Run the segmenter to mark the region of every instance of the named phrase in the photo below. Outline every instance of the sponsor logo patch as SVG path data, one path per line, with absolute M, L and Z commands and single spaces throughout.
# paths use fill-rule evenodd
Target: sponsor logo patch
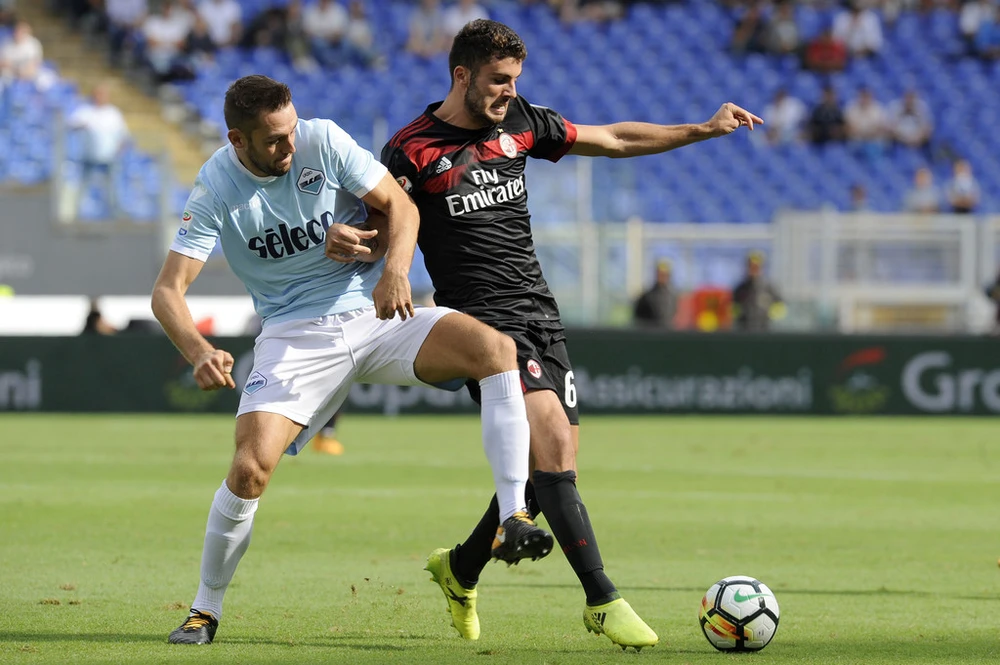
M 860 414 L 878 412 L 884 410 L 892 390 L 878 379 L 883 372 L 882 365 L 886 362 L 887 353 L 884 347 L 877 346 L 861 349 L 850 354 L 843 359 L 835 371 L 835 384 L 831 386 L 829 393 L 833 409 L 838 412 Z
M 252 395 L 262 389 L 267 385 L 267 378 L 262 374 L 260 372 L 254 371 L 248 378 L 243 390 L 247 395 Z
M 189 231 L 190 223 L 192 220 L 192 214 L 188 211 L 184 211 L 182 216 L 181 223 L 178 233 L 179 236 L 186 236 Z
M 437 163 L 435 170 L 435 174 L 440 174 L 445 172 L 451 169 L 453 165 L 451 161 L 446 157 L 442 157 Z

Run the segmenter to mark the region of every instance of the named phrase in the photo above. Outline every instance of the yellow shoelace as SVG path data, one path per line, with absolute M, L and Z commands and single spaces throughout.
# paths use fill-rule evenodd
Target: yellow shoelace
M 201 614 L 196 614 L 188 617 L 183 627 L 185 629 L 199 629 L 210 623 L 210 619 Z

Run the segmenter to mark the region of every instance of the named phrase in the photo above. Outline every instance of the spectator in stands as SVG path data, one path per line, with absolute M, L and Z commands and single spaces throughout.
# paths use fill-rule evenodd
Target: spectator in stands
M 759 2 L 754 2 L 748 6 L 739 19 L 730 41 L 730 48 L 735 54 L 752 53 L 762 53 L 766 51 L 766 42 L 767 24 L 765 23 L 762 6 Z
M 819 145 L 831 142 L 840 142 L 845 140 L 846 132 L 844 115 L 839 103 L 836 92 L 831 86 L 827 86 L 823 91 L 821 102 L 813 109 L 809 121 L 809 135 L 812 143 Z
M 897 100 L 892 106 L 889 112 L 889 123 L 893 140 L 902 145 L 914 148 L 928 148 L 933 129 L 933 122 L 928 105 L 918 96 L 915 90 L 911 89 L 906 92 L 901 100 Z
M 186 38 L 183 48 L 183 59 L 187 74 L 184 78 L 191 78 L 200 70 L 208 66 L 214 62 L 217 48 L 209 33 L 207 24 L 200 15 L 195 14 L 191 29 Z
M 764 39 L 765 46 L 768 52 L 778 55 L 786 55 L 798 53 L 801 47 L 800 35 L 795 18 L 794 5 L 791 0 L 781 0 L 777 5 L 774 15 L 769 19 L 766 25 Z
M 111 103 L 111 90 L 109 82 L 102 82 L 93 89 L 90 103 L 79 108 L 67 118 L 67 128 L 82 133 L 82 151 L 81 178 L 75 207 L 77 211 L 83 195 L 97 178 L 106 198 L 109 210 L 113 216 L 117 216 L 118 208 L 114 184 L 118 160 L 129 139 L 129 131 L 123 115 L 116 105 Z
M 106 29 L 108 36 L 109 58 L 112 65 L 120 64 L 122 55 L 134 42 L 141 34 L 142 26 L 145 20 L 149 9 L 147 0 L 104 0 L 105 11 L 102 22 L 95 26 L 88 25 L 85 29 L 102 30 Z
M 143 23 L 142 33 L 145 40 L 144 59 L 146 64 L 150 69 L 156 81 L 162 83 L 178 78 L 178 69 L 182 64 L 185 45 L 196 17 L 179 6 L 172 0 L 165 0 L 158 11 L 154 11 Z
M 637 326 L 652 328 L 673 329 L 673 322 L 677 309 L 677 295 L 671 281 L 671 263 L 666 260 L 659 260 L 656 264 L 655 281 L 653 285 L 639 296 L 634 305 L 634 321 Z
M 978 30 L 975 39 L 975 50 L 977 55 L 981 58 L 988 60 L 993 60 L 1000 59 L 1000 12 L 996 12 L 992 18 L 983 21 Z
M 297 71 L 307 72 L 316 70 L 318 65 L 312 54 L 312 47 L 309 36 L 305 29 L 305 23 L 304 12 L 301 0 L 291 0 L 286 7 L 285 18 L 285 29 L 284 48 Z
M 946 185 L 946 194 L 953 213 L 966 214 L 974 212 L 979 203 L 980 197 L 980 187 L 972 171 L 971 164 L 966 160 L 960 159 L 953 162 L 953 172 L 952 177 Z
M 348 11 L 349 18 L 344 40 L 345 50 L 349 59 L 356 63 L 381 69 L 386 63 L 386 58 L 376 47 L 373 27 L 367 17 L 365 5 L 361 0 L 351 0 Z
M 0 47 L 0 78 L 9 80 L 13 79 L 36 82 L 42 73 L 43 57 L 43 51 L 41 43 L 32 33 L 31 27 L 25 20 L 18 20 L 15 24 L 11 38 Z
M 280 5 L 270 5 L 264 9 L 253 18 L 247 26 L 242 39 L 241 45 L 248 48 L 283 48 L 287 29 L 287 7 Z
M 247 28 L 243 43 L 249 47 L 265 47 L 281 49 L 285 52 L 297 70 L 307 72 L 316 70 L 318 66 L 313 56 L 312 40 L 305 30 L 305 21 L 301 0 L 291 0 L 285 5 L 272 5 L 257 15 Z
M 210 36 L 217 46 L 221 48 L 235 45 L 240 41 L 242 33 L 242 10 L 236 0 L 205 0 L 198 6 L 197 11 L 208 24 Z
M 941 207 L 941 199 L 940 194 L 933 180 L 933 174 L 929 168 L 923 167 L 915 171 L 913 188 L 905 195 L 904 206 L 906 211 L 915 213 L 930 214 L 939 212 Z
M 859 91 L 857 98 L 848 105 L 845 111 L 845 120 L 848 139 L 860 148 L 863 154 L 870 157 L 876 157 L 882 154 L 889 137 L 889 132 L 885 109 L 875 98 L 871 90 L 863 86 Z
M 418 56 L 427 58 L 444 53 L 450 49 L 453 36 L 445 33 L 443 15 L 439 0 L 421 0 L 419 6 L 413 10 L 409 23 L 409 36 L 406 46 L 406 51 Z
M 96 299 L 90 299 L 89 310 L 85 320 L 83 328 L 80 334 L 84 336 L 95 335 L 113 335 L 119 331 L 113 326 L 103 317 Z
M 849 53 L 856 57 L 864 57 L 874 55 L 881 51 L 883 44 L 883 36 L 881 22 L 877 13 L 871 9 L 866 7 L 863 0 L 851 0 L 849 6 L 835 17 L 833 27 L 833 34 L 835 38 L 844 43 Z
M 765 109 L 764 116 L 767 120 L 765 127 L 765 134 L 770 144 L 779 144 L 799 142 L 802 138 L 803 126 L 808 114 L 808 110 L 803 102 L 797 98 L 790 96 L 784 88 L 778 88 L 772 101 Z
M 785 307 L 777 290 L 763 274 L 764 256 L 759 252 L 752 252 L 748 255 L 746 274 L 743 280 L 734 288 L 732 298 L 735 327 L 738 331 L 759 332 L 768 330 L 773 319 L 784 318 Z
M 959 15 L 959 29 L 968 54 L 976 54 L 978 50 L 976 40 L 982 26 L 993 22 L 996 15 L 995 0 L 969 0 L 962 5 Z
M 318 2 L 307 5 L 303 8 L 303 27 L 310 41 L 314 58 L 323 66 L 329 68 L 335 68 L 344 63 L 344 54 L 343 43 L 348 24 L 348 13 L 342 5 L 332 0 L 318 0 Z
M 482 18 L 487 20 L 489 17 L 488 12 L 474 0 L 459 0 L 457 4 L 445 10 L 443 20 L 445 33 L 452 37 L 458 33 L 465 25 L 473 20 Z
M 834 36 L 832 29 L 828 27 L 821 32 L 818 36 L 809 42 L 804 51 L 803 58 L 803 64 L 806 69 L 819 73 L 832 73 L 842 71 L 846 66 L 848 56 L 846 46 Z

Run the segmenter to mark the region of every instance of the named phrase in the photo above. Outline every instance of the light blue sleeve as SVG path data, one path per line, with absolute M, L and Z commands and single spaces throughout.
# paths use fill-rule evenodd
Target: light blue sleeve
M 359 198 L 364 196 L 374 189 L 386 174 L 387 170 L 375 157 L 371 152 L 359 146 L 354 139 L 334 122 L 330 121 L 327 123 L 327 140 L 325 145 L 334 175 L 345 189 Z
M 215 194 L 206 187 L 198 178 L 185 206 L 180 226 L 171 245 L 170 250 L 203 262 L 209 258 L 221 234 L 223 209 L 217 201 Z

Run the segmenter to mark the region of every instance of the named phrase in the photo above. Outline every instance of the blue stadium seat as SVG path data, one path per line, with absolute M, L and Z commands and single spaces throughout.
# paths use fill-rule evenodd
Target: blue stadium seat
M 984 191 L 983 211 L 997 212 L 1000 195 L 1000 138 L 991 132 L 969 132 L 971 126 L 994 126 L 1000 115 L 993 107 L 1000 82 L 1000 65 L 956 56 L 961 46 L 955 14 L 937 10 L 924 14 L 905 12 L 885 32 L 885 48 L 878 57 L 852 60 L 845 73 L 828 77 L 801 70 L 798 58 L 729 54 L 727 46 L 735 18 L 719 4 L 702 0 L 677 3 L 629 3 L 625 19 L 607 24 L 581 23 L 565 26 L 544 2 L 525 6 L 512 0 L 499 0 L 487 6 L 491 15 L 521 31 L 531 54 L 518 89 L 533 102 L 551 106 L 577 123 L 604 123 L 628 119 L 673 123 L 705 119 L 721 101 L 732 100 L 761 112 L 780 86 L 812 106 L 830 81 L 846 105 L 862 86 L 873 89 L 881 102 L 889 103 L 916 86 L 935 116 L 935 146 L 970 159 Z M 594 161 L 595 180 L 613 185 L 594 197 L 595 215 L 618 221 L 636 213 L 664 223 L 688 221 L 765 221 L 781 207 L 815 208 L 828 203 L 844 207 L 852 183 L 869 182 L 869 199 L 875 209 L 898 209 L 916 168 L 929 162 L 926 154 L 911 150 L 888 150 L 879 161 L 871 162 L 844 146 L 764 146 L 742 134 L 664 155 L 604 165 L 607 160 Z M 235 77 L 261 71 L 291 83 L 300 114 L 332 117 L 365 145 L 373 141 L 373 118 L 386 117 L 390 134 L 421 112 L 425 104 L 446 94 L 449 83 L 444 55 L 426 61 L 401 52 L 414 4 L 400 0 L 369 3 L 370 16 L 390 57 L 390 66 L 380 73 L 353 67 L 305 74 L 292 70 L 285 54 L 269 49 L 224 49 L 195 81 L 178 85 L 186 101 L 207 119 L 222 127 L 221 93 Z M 81 99 L 73 86 L 61 82 L 44 93 L 16 82 L 9 87 L 0 106 L 0 126 L 20 128 L 8 134 L 8 142 L 25 160 L 0 159 L 0 177 L 39 182 L 51 172 L 52 111 L 69 109 Z M 838 9 L 801 6 L 794 10 L 801 35 L 808 39 L 830 23 Z M 142 178 L 126 203 L 132 214 L 148 214 L 159 184 Z M 247 0 L 243 5 L 246 22 L 272 0 Z M 561 205 L 547 193 L 536 195 L 546 216 Z M 727 181 L 722 191 L 717 187 L 720 165 L 726 165 Z M 933 165 L 946 178 L 949 164 L 939 161 Z M 183 207 L 182 192 L 175 194 L 174 207 Z

